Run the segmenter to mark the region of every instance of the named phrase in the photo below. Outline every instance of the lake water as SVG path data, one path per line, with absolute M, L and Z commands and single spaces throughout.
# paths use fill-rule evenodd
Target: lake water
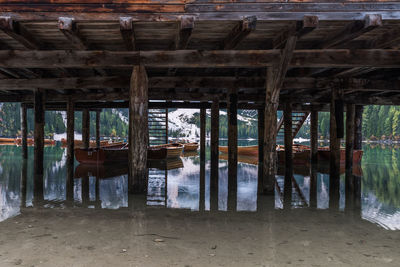
M 21 148 L 14 146 L 0 146 L 0 222 L 19 215 L 22 207 L 28 207 L 39 205 L 49 208 L 57 207 L 66 208 L 73 206 L 91 209 L 123 209 L 129 206 L 127 166 L 114 166 L 110 168 L 84 166 L 75 163 L 73 202 L 67 201 L 66 184 L 66 150 L 58 145 L 45 148 L 43 202 L 38 203 L 34 201 L 33 182 L 33 148 L 29 146 L 29 160 L 24 163 L 21 158 Z M 207 148 L 204 181 L 204 190 L 200 190 L 201 186 L 201 165 L 198 153 L 187 154 L 177 160 L 153 166 L 149 170 L 148 189 L 145 205 L 150 208 L 155 207 L 174 209 L 187 209 L 197 212 L 207 211 L 211 209 L 255 212 L 261 212 L 258 207 L 257 192 L 258 168 L 256 159 L 246 159 L 238 164 L 237 194 L 234 198 L 234 203 L 230 203 L 228 188 L 228 172 L 227 161 L 221 158 L 219 164 L 219 174 L 217 202 L 213 204 L 212 191 L 210 194 L 210 170 L 209 152 Z M 363 145 L 364 154 L 361 166 L 353 168 L 355 175 L 359 176 L 361 188 L 359 203 L 356 207 L 361 218 L 386 229 L 400 230 L 400 147 Z M 308 209 L 312 204 L 310 200 L 311 183 L 309 166 L 296 166 L 294 170 L 294 179 L 292 180 L 291 197 L 289 205 L 291 209 Z M 330 209 L 329 173 L 325 170 L 327 166 L 319 166 L 317 176 L 316 210 Z M 284 177 L 278 174 L 275 195 L 274 209 L 285 209 L 288 203 L 284 203 Z M 342 173 L 340 183 L 339 212 L 346 213 L 345 178 Z M 26 169 L 26 194 L 22 193 L 22 178 Z

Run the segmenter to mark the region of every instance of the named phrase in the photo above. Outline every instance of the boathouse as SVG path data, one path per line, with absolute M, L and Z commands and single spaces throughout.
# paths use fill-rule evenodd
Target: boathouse
M 293 135 L 309 115 L 311 119 L 311 157 L 316 161 L 318 117 L 318 111 L 330 111 L 330 163 L 332 176 L 338 181 L 340 160 L 340 140 L 346 138 L 346 167 L 351 169 L 353 149 L 360 149 L 361 143 L 362 110 L 364 105 L 400 105 L 400 84 L 398 80 L 400 63 L 400 3 L 386 1 L 336 1 L 212 0 L 0 0 L 0 102 L 21 102 L 23 147 L 23 156 L 27 158 L 27 108 L 34 108 L 34 160 L 35 186 L 43 186 L 44 110 L 67 110 L 67 157 L 69 178 L 73 176 L 74 146 L 74 112 L 81 109 L 83 118 L 83 139 L 85 146 L 89 147 L 89 111 L 99 111 L 104 108 L 129 108 L 129 181 L 132 193 L 145 190 L 147 151 L 149 137 L 148 122 L 148 108 L 192 108 L 201 110 L 201 156 L 204 160 L 205 146 L 205 123 L 206 109 L 211 109 L 211 180 L 216 181 L 218 174 L 218 151 L 219 109 L 227 108 L 229 119 L 229 177 L 234 181 L 237 174 L 237 109 L 258 109 L 259 121 L 259 160 L 262 167 L 259 176 L 259 193 L 273 192 L 276 169 L 276 136 L 280 128 L 284 128 L 286 174 L 292 174 L 292 151 Z M 284 110 L 283 118 L 277 122 L 277 110 Z

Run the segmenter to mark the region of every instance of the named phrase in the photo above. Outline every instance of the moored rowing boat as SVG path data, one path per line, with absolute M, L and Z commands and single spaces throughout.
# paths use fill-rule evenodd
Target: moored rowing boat
M 257 145 L 255 146 L 239 146 L 238 149 L 238 155 L 251 156 L 258 156 L 258 147 Z M 219 152 L 227 154 L 228 152 L 228 147 L 226 146 L 219 146 Z
M 199 145 L 197 142 L 193 142 L 191 143 L 185 143 L 183 144 L 184 148 L 184 151 L 187 152 L 192 151 L 196 151 L 198 149 Z
M 128 148 L 127 144 L 117 144 L 115 145 L 110 145 L 98 148 L 90 148 L 86 149 L 82 148 L 78 148 L 74 149 L 76 160 L 82 164 L 103 164 L 121 162 L 127 162 L 128 158 Z

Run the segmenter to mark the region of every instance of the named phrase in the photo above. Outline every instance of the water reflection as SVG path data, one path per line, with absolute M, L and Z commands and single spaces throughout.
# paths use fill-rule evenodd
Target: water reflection
M 327 209 L 349 213 L 392 230 L 400 229 L 400 172 L 399 168 L 400 150 L 392 147 L 365 146 L 362 166 L 354 166 L 351 175 L 344 175 L 344 166 L 340 171 L 340 176 L 332 191 L 328 164 L 320 164 L 316 166 L 304 165 L 294 167 L 294 175 L 285 179 L 283 166 L 279 166 L 276 181 L 274 201 L 257 197 L 258 169 L 258 158 L 239 157 L 237 187 L 234 195 L 229 189 L 228 169 L 227 158 L 223 155 L 219 158 L 218 184 L 213 187 L 210 183 L 210 160 L 201 161 L 197 152 L 186 154 L 175 160 L 149 162 L 146 201 L 142 203 L 148 207 L 159 207 L 175 209 L 187 209 L 195 211 L 248 211 L 253 212 L 269 209 L 315 208 L 319 210 Z M 79 165 L 75 162 L 72 174 L 66 163 L 66 150 L 58 146 L 45 148 L 44 172 L 42 193 L 34 188 L 33 165 L 33 148 L 29 148 L 29 161 L 22 161 L 21 148 L 13 146 L 0 146 L 0 221 L 18 215 L 23 208 L 37 205 L 47 207 L 74 207 L 112 209 L 129 208 L 128 179 L 128 169 L 127 164 L 114 165 L 110 167 L 103 166 Z M 37 191 L 42 195 L 37 196 Z M 41 201 L 36 201 L 35 196 Z

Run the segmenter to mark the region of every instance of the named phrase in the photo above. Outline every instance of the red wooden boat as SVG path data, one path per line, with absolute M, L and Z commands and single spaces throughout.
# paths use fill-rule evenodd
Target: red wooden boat
M 81 148 L 77 148 L 74 150 L 75 154 L 76 160 L 82 164 L 105 164 L 109 163 L 128 162 L 128 144 L 117 144 L 115 145 L 104 146 L 99 148 L 91 148 L 85 149 Z
M 178 157 L 180 156 L 183 150 L 184 146 L 181 144 L 176 143 L 172 143 L 170 144 L 166 144 L 162 145 L 152 146 L 148 148 L 148 153 L 147 155 L 148 159 L 164 159 Z
M 185 153 L 186 152 L 193 151 L 197 151 L 197 150 L 199 146 L 200 145 L 196 142 L 191 142 L 193 143 L 185 143 L 183 144 L 184 148 Z
M 254 146 L 238 146 L 238 155 L 249 156 L 258 156 L 258 145 Z M 219 146 L 219 150 L 221 153 L 228 154 L 228 147 L 226 146 Z

